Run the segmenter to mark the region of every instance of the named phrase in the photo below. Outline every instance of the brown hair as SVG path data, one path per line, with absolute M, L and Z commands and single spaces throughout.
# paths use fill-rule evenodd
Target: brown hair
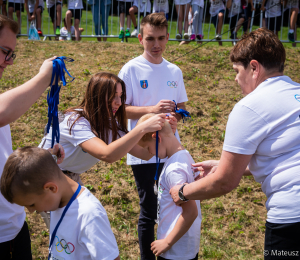
M 275 34 L 271 31 L 265 28 L 260 28 L 248 34 L 243 36 L 239 42 L 235 45 L 231 52 L 230 57 L 231 62 L 241 62 L 246 70 L 251 60 L 257 60 L 266 70 L 270 71 L 283 72 L 284 70 L 284 65 L 286 57 L 286 53 L 283 45 Z
M 87 86 L 85 96 L 83 100 L 79 106 L 73 107 L 68 109 L 63 113 L 74 112 L 74 116 L 70 117 L 68 122 L 73 121 L 70 130 L 70 135 L 73 126 L 77 120 L 82 117 L 86 118 L 90 124 L 93 133 L 107 144 L 109 141 L 109 130 L 112 130 L 112 141 L 115 141 L 119 135 L 118 131 L 128 133 L 125 108 L 126 92 L 125 83 L 120 78 L 113 74 L 106 72 L 102 72 L 94 75 L 90 80 Z M 122 104 L 117 111 L 114 117 L 111 106 L 112 102 L 115 97 L 116 90 L 118 82 L 121 84 L 123 93 L 121 99 Z M 75 120 L 71 119 L 78 115 Z
M 0 15 L 0 36 L 1 34 L 1 33 L 4 27 L 8 27 L 13 33 L 18 34 L 19 30 L 19 27 L 17 22 L 3 15 Z
M 166 119 L 164 123 L 164 124 L 161 130 L 159 130 L 159 133 L 163 133 L 165 135 L 173 135 L 173 132 L 171 127 L 168 121 Z M 136 126 L 142 123 L 152 117 L 156 115 L 157 114 L 152 113 L 148 113 L 148 114 L 143 115 L 138 121 L 136 125 Z M 155 132 L 147 132 L 141 139 L 141 141 L 145 141 L 143 142 L 150 141 L 152 138 L 152 134 Z
M 43 187 L 47 182 L 52 181 L 60 177 L 61 172 L 55 161 L 52 157 L 49 151 L 36 147 L 24 147 L 18 149 L 11 154 L 8 158 L 4 167 L 0 182 L 0 186 L 1 192 L 5 199 L 12 203 L 13 203 L 14 194 L 16 191 L 21 192 L 24 194 L 33 193 L 41 194 L 43 191 Z
M 167 20 L 163 14 L 157 13 L 153 13 L 144 17 L 141 22 L 140 27 L 141 36 L 143 37 L 143 27 L 147 24 L 151 25 L 152 26 L 160 29 L 165 28 L 166 28 L 166 34 L 168 31 L 168 24 Z

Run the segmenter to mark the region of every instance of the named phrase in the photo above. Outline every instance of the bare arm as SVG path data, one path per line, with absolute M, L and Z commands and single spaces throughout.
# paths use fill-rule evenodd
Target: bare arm
M 137 144 L 138 145 L 136 145 L 128 152 L 132 155 L 143 160 L 146 160 L 147 161 L 151 159 L 154 156 L 150 154 L 147 149 L 145 149 Z
M 53 57 L 44 61 L 43 65 L 41 66 L 40 71 L 37 75 L 27 82 L 20 86 L 6 92 L 0 95 L 0 128 L 16 120 L 27 111 L 30 107 L 41 95 L 50 84 L 52 73 L 52 60 L 57 57 Z
M 172 101 L 168 100 L 162 100 L 159 102 L 154 106 L 134 106 L 126 105 L 126 114 L 128 119 L 138 119 L 144 115 L 150 113 L 157 113 L 155 114 L 162 113 L 169 113 L 173 111 L 174 111 L 175 105 L 176 104 Z
M 151 249 L 156 256 L 158 256 L 171 248 L 189 229 L 197 217 L 198 215 L 198 211 L 197 206 L 195 201 L 189 201 L 181 205 L 182 207 L 182 213 L 179 217 L 173 229 L 168 235 L 165 239 L 157 240 L 151 243 Z
M 265 8 L 265 4 L 266 0 L 263 0 L 262 3 L 261 7 L 261 11 L 265 11 L 266 9 Z
M 166 117 L 165 114 L 159 114 L 150 118 L 137 126 L 127 134 L 121 138 L 107 145 L 104 141 L 96 137 L 82 143 L 79 146 L 85 151 L 96 158 L 107 162 L 112 163 L 122 158 L 127 153 L 132 150 L 142 137 L 142 136 L 148 132 L 154 132 L 161 129 Z
M 226 5 L 227 9 L 230 9 L 232 4 L 232 0 L 228 0 Z
M 183 193 L 186 198 L 192 200 L 201 200 L 208 199 L 221 196 L 228 193 L 238 186 L 239 183 L 252 156 L 253 155 L 247 155 L 237 154 L 229 152 L 223 150 L 220 161 L 218 167 L 214 173 L 209 175 L 204 178 L 192 183 L 186 185 L 183 190 Z M 175 203 L 178 205 L 182 203 L 178 196 L 178 191 L 181 185 L 177 185 L 170 190 L 171 195 Z

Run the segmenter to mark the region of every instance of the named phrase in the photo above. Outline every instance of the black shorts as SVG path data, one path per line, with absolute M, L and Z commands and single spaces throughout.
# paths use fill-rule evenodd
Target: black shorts
M 41 9 L 41 15 L 43 12 L 44 8 L 42 6 L 38 6 L 37 9 Z M 30 15 L 31 17 L 33 13 L 30 13 Z
M 231 21 L 229 17 L 229 25 L 231 33 L 233 33 L 234 30 L 237 23 L 238 19 L 244 18 L 245 20 L 245 14 L 243 13 L 241 13 L 239 14 L 232 17 L 231 16 Z
M 54 4 L 51 8 L 48 8 L 48 12 L 50 17 L 52 21 L 53 24 L 54 22 L 54 18 L 56 18 L 56 6 L 61 5 L 63 5 L 59 2 L 57 2 L 55 6 Z M 59 23 L 60 25 L 60 20 Z
M 24 4 L 22 3 L 23 4 L 10 2 L 8 4 L 9 9 L 10 7 L 14 8 L 14 12 L 19 11 L 24 12 Z
M 82 13 L 82 9 L 69 9 L 70 12 L 71 10 L 72 16 L 74 19 L 77 19 L 81 20 Z
M 118 1 L 118 4 L 119 14 L 124 13 L 126 13 L 126 15 L 129 15 L 129 10 L 132 6 L 132 2 L 124 2 Z
M 289 260 L 300 259 L 300 235 L 299 237 L 300 229 L 300 222 L 294 223 L 282 224 L 278 224 L 266 222 L 265 238 L 264 257 L 265 260 Z
M 18 234 L 13 240 L 0 243 L 0 252 L 1 260 L 17 259 L 28 260 L 32 260 L 31 248 L 31 244 L 29 232 L 27 223 L 25 221 L 24 224 L 22 228 Z
M 281 16 L 277 16 L 279 17 L 265 18 L 266 22 L 266 26 L 269 30 L 274 31 L 274 30 L 276 31 L 280 31 L 281 27 Z M 276 22 L 276 26 L 275 24 Z
M 158 260 L 169 260 L 162 257 L 158 256 L 157 259 Z M 198 258 L 198 253 L 197 253 L 196 257 L 190 260 L 197 260 Z

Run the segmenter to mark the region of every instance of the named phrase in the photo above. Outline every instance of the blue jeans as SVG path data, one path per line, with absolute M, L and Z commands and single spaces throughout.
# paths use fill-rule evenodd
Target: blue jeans
M 138 232 L 141 260 L 155 260 L 156 258 L 151 249 L 151 244 L 154 240 L 154 227 L 156 223 L 155 221 L 157 218 L 157 195 L 154 194 L 154 179 L 156 171 L 156 166 L 155 162 L 150 164 L 131 165 L 133 172 L 138 192 L 140 201 L 140 214 L 138 224 Z M 160 163 L 158 173 L 158 181 L 162 170 L 164 163 Z
M 95 0 L 95 4 L 93 6 L 92 4 L 93 19 L 95 27 L 95 34 L 98 35 L 108 35 L 108 18 L 110 13 L 111 5 L 112 4 L 105 5 L 106 0 Z M 102 29 L 101 30 L 100 25 L 102 25 Z M 100 6 L 100 11 L 99 8 L 99 4 Z

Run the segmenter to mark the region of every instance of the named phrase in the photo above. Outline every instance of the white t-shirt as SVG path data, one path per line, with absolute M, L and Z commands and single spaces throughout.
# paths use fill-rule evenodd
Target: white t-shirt
M 0 243 L 2 243 L 14 239 L 20 231 L 24 224 L 25 219 L 26 215 L 25 214 L 24 207 L 14 204 L 12 204 L 6 200 L 0 191 Z M 12 142 L 11 138 L 10 125 L 5 126 L 0 128 L 0 178 L 1 178 L 3 171 L 4 166 L 9 155 L 13 152 L 12 147 Z
M 68 10 L 75 9 L 83 9 L 83 5 L 82 0 L 68 0 Z
M 132 4 L 133 0 L 116 0 L 119 2 L 131 2 Z
M 299 0 L 288 0 L 287 3 L 287 4 L 284 11 L 288 9 L 295 8 L 299 8 Z
M 210 5 L 211 3 L 209 11 L 212 17 L 216 16 L 221 10 L 225 10 L 225 6 L 222 0 L 210 0 Z
M 146 12 L 149 13 L 151 12 L 151 4 L 150 0 L 140 0 L 140 9 L 139 6 L 139 2 L 138 0 L 134 0 L 133 2 L 133 6 L 135 6 L 139 9 L 140 13 L 144 13 L 145 7 L 146 6 Z M 147 4 L 147 6 L 145 5 Z
M 175 0 L 175 5 L 184 5 L 192 3 L 191 2 L 191 0 Z
M 161 100 L 174 100 L 178 103 L 186 102 L 188 100 L 184 84 L 181 70 L 175 65 L 163 59 L 162 63 L 156 64 L 151 63 L 142 56 L 133 59 L 124 65 L 118 76 L 125 82 L 126 88 L 126 104 L 134 106 L 152 106 L 157 104 Z M 128 154 L 127 157 L 127 164 L 130 165 L 155 163 L 155 157 L 152 157 L 149 161 L 145 161 Z M 128 119 L 128 130 L 130 131 L 135 127 L 138 120 L 132 120 Z M 180 140 L 178 133 L 178 130 L 175 134 L 178 140 Z M 161 162 L 165 162 L 164 158 Z
M 153 3 L 153 13 L 160 12 L 169 13 L 169 5 L 168 0 L 154 0 Z
M 223 150 L 238 154 L 253 155 L 248 166 L 256 181 L 262 184 L 262 189 L 267 197 L 266 207 L 268 211 L 267 216 L 267 221 L 273 223 L 292 223 L 300 221 L 300 133 L 300 100 L 294 97 L 300 97 L 300 84 L 293 82 L 288 76 L 281 76 L 268 79 L 262 83 L 253 91 L 236 104 L 229 117 L 227 125 Z
M 33 13 L 36 2 L 36 0 L 28 0 L 28 4 L 29 12 L 32 13 Z M 39 0 L 39 5 L 37 6 L 40 6 L 44 8 L 44 2 L 43 0 Z
M 24 0 L 10 0 L 7 2 L 14 3 L 24 3 Z
M 46 4 L 47 8 L 50 8 L 56 4 L 54 3 L 58 4 L 56 3 L 61 3 L 59 4 L 63 3 L 59 0 L 46 0 Z
M 60 35 L 59 40 L 67 40 L 68 32 L 66 28 L 64 27 L 63 26 L 60 30 Z M 74 26 L 71 26 L 71 35 L 74 36 L 75 34 L 75 30 Z
M 281 16 L 281 0 L 268 0 L 265 7 L 266 8 L 265 15 L 266 18 L 269 18 Z
M 71 118 L 70 123 L 68 121 L 72 113 L 65 114 L 64 120 L 59 124 L 60 132 L 60 143 L 63 147 L 65 152 L 65 157 L 63 161 L 59 166 L 62 170 L 67 170 L 71 172 L 80 174 L 88 170 L 96 164 L 99 160 L 83 150 L 79 145 L 80 144 L 97 136 L 92 132 L 90 124 L 87 119 L 83 118 L 78 119 L 72 128 L 71 135 L 70 134 L 70 127 L 76 118 L 76 115 Z M 52 127 L 49 132 L 42 140 L 39 146 L 41 148 L 46 137 L 46 141 L 43 148 L 47 149 L 51 147 L 52 133 Z M 110 144 L 112 140 L 112 136 L 110 133 L 109 140 Z M 122 137 L 125 133 L 119 132 Z
M 195 174 L 191 166 L 195 162 L 187 150 L 181 150 L 174 154 L 166 161 L 162 170 L 158 184 L 158 204 L 157 223 L 158 221 L 157 236 L 158 240 L 166 238 L 173 229 L 178 219 L 182 213 L 182 207 L 175 205 L 169 192 L 172 187 L 186 183 L 194 182 Z M 175 260 L 187 260 L 195 258 L 195 257 L 199 250 L 200 238 L 201 222 L 202 218 L 201 213 L 200 202 L 198 199 L 196 202 L 198 210 L 198 215 L 189 230 L 166 252 L 161 255 L 163 258 Z
M 192 0 L 191 5 L 197 5 L 203 8 L 204 8 L 204 0 Z
M 228 11 L 228 16 L 229 18 L 239 14 L 242 13 L 242 7 L 241 0 L 232 0 L 231 8 Z
M 67 211 L 57 231 L 51 250 L 52 256 L 51 260 L 112 260 L 118 257 L 119 252 L 115 237 L 111 229 L 109 221 L 105 210 L 99 201 L 86 188 L 77 199 L 75 199 Z M 53 231 L 60 218 L 65 207 L 63 207 L 51 212 L 50 227 L 50 239 Z

